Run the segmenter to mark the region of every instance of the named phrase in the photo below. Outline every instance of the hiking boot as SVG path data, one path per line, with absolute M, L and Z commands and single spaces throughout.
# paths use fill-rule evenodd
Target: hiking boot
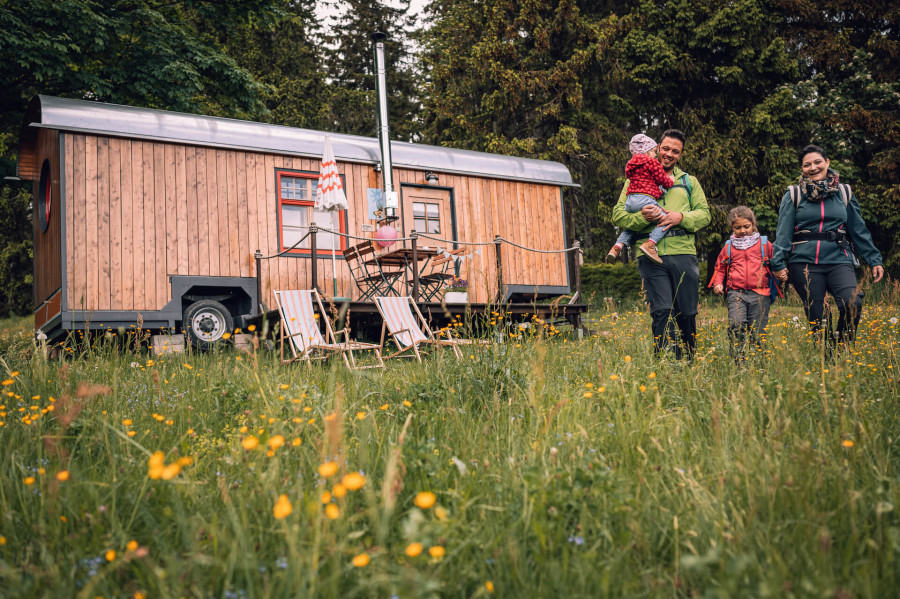
M 606 257 L 606 263 L 612 263 L 616 262 L 622 253 L 622 246 L 614 245 L 609 251 Z
M 639 250 L 646 256 L 651 260 L 661 265 L 663 262 L 661 258 L 658 254 L 655 244 L 648 240 L 639 246 Z

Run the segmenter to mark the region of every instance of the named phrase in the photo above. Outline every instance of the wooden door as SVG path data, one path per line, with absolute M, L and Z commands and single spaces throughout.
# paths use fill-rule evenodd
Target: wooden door
M 402 186 L 400 232 L 402 237 L 407 237 L 413 229 L 420 234 L 426 234 L 447 240 L 455 239 L 454 220 L 450 199 L 450 190 L 435 188 Z M 437 246 L 446 247 L 448 244 L 428 239 L 420 239 L 419 245 L 432 247 Z

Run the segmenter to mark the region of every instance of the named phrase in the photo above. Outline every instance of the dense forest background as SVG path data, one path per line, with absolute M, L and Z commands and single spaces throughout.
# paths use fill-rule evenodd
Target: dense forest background
M 855 189 L 891 276 L 900 276 L 900 5 L 894 0 L 668 0 L 559 0 L 432 0 L 417 21 L 403 0 L 388 5 L 370 0 L 328 2 L 339 17 L 334 25 L 318 22 L 313 0 L 0 0 L 0 178 L 14 175 L 17 139 L 26 105 L 36 93 L 232 117 L 366 136 L 376 136 L 375 100 L 370 32 L 387 32 L 392 137 L 401 140 L 555 160 L 566 164 L 580 187 L 566 192 L 568 232 L 586 247 L 588 259 L 600 259 L 615 237 L 609 215 L 623 183 L 627 140 L 638 131 L 654 136 L 673 126 L 689 135 L 682 168 L 698 176 L 714 210 L 714 221 L 700 237 L 702 257 L 717 253 L 726 234 L 725 211 L 741 203 L 755 208 L 763 231 L 773 235 L 778 203 L 785 189 L 799 175 L 795 150 L 812 141 L 829 149 L 832 164 Z M 31 312 L 31 185 L 0 181 L 0 315 Z

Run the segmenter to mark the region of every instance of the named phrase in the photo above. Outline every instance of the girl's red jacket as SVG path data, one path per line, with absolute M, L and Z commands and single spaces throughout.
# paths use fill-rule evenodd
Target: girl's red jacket
M 635 154 L 626 165 L 625 172 L 629 180 L 629 184 L 626 194 L 648 194 L 657 200 L 663 195 L 658 186 L 668 189 L 674 185 L 674 180 L 668 176 L 659 162 L 645 154 Z
M 732 242 L 731 247 L 730 265 L 725 264 L 728 259 L 728 248 L 724 247 L 720 252 L 716 261 L 714 274 L 710 282 L 709 287 L 724 283 L 725 289 L 751 290 L 761 295 L 770 295 L 770 290 L 768 277 L 769 273 L 763 261 L 759 240 L 754 245 L 745 250 L 737 249 Z M 767 259 L 771 260 L 773 249 L 772 243 L 766 243 L 766 249 Z M 728 271 L 726 280 L 726 266 Z

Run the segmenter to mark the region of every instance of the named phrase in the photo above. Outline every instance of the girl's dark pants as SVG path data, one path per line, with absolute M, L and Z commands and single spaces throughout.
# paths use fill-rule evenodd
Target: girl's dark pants
M 771 302 L 769 295 L 761 295 L 751 290 L 730 289 L 726 295 L 726 300 L 728 309 L 730 350 L 733 358 L 737 361 L 746 360 L 746 348 L 750 342 L 761 350 L 761 335 L 765 333 Z
M 662 255 L 663 264 L 658 264 L 643 256 L 638 259 L 638 268 L 643 284 L 646 297 L 650 305 L 654 343 L 654 354 L 658 355 L 671 342 L 674 346 L 676 359 L 682 358 L 682 344 L 690 360 L 693 356 L 696 344 L 696 315 L 698 311 L 699 293 L 699 263 L 696 255 Z M 676 338 L 675 324 L 681 332 L 681 345 Z
M 825 264 L 791 263 L 789 267 L 789 280 L 799 295 L 807 318 L 814 332 L 820 331 L 824 314 L 824 303 L 826 292 L 833 296 L 839 312 L 839 320 L 837 328 L 837 339 L 839 343 L 852 342 L 861 317 L 863 293 L 856 291 L 857 284 L 854 267 L 849 264 Z M 835 340 L 831 331 L 826 331 L 826 340 L 832 345 Z

